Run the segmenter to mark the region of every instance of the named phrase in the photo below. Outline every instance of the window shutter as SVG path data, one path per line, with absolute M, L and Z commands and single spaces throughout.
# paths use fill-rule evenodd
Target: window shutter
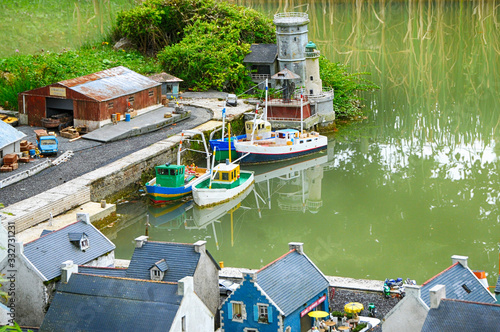
M 258 305 L 254 305 L 253 308 L 254 306 L 254 321 L 256 321 L 257 323 L 259 316 L 259 314 Z
M 273 308 L 270 304 L 268 307 L 268 322 L 271 323 L 273 322 L 273 312 L 272 308 Z
M 227 305 L 228 319 L 231 320 L 233 318 L 232 309 L 233 304 L 232 303 L 228 303 Z

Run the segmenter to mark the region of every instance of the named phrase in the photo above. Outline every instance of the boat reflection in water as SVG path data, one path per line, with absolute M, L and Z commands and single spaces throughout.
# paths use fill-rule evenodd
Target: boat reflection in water
M 119 214 L 129 216 L 122 224 L 105 229 L 106 233 L 117 244 L 117 257 L 127 259 L 132 255 L 135 245 L 131 239 L 146 233 L 151 241 L 161 241 L 185 243 L 193 243 L 199 240 L 205 240 L 210 248 L 219 249 L 219 255 L 229 262 L 233 259 L 237 259 L 238 251 L 233 250 L 238 244 L 249 243 L 258 243 L 261 232 L 265 232 L 271 221 L 277 221 L 276 217 L 287 218 L 287 212 L 292 214 L 301 211 L 305 213 L 315 213 L 323 208 L 322 189 L 323 173 L 331 168 L 337 159 L 333 158 L 329 146 L 328 153 L 320 153 L 291 161 L 276 164 L 258 165 L 251 167 L 255 174 L 255 183 L 240 195 L 223 204 L 201 209 L 195 206 L 192 200 L 184 200 L 162 206 L 154 205 L 145 205 L 139 202 L 119 206 Z
M 261 208 L 260 203 L 265 204 L 261 207 L 271 209 L 271 197 L 275 196 L 279 209 L 286 211 L 298 211 L 316 213 L 322 207 L 321 184 L 323 176 L 323 170 L 328 161 L 328 155 L 316 156 L 315 158 L 303 159 L 277 169 L 267 170 L 263 166 L 253 169 L 256 173 L 255 178 L 256 188 L 255 192 L 258 211 L 261 217 Z
M 255 190 L 253 183 L 249 188 L 233 199 L 225 203 L 206 208 L 200 208 L 195 205 L 192 200 L 174 205 L 158 206 L 148 206 L 149 218 L 149 224 L 157 229 L 172 230 L 182 229 L 191 230 L 209 230 L 213 232 L 213 236 L 217 249 L 219 249 L 219 244 L 215 224 L 221 223 L 221 219 L 228 213 L 231 218 L 231 246 L 234 245 L 233 218 L 233 213 L 240 208 L 245 209 L 249 209 L 249 207 L 241 206 L 241 202 L 251 193 Z M 205 236 L 207 241 L 211 236 Z

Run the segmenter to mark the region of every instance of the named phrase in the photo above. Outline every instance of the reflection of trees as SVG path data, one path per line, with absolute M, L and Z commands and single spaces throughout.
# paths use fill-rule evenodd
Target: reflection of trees
M 439 132 L 443 139 L 465 143 L 478 137 L 488 143 L 492 133 L 491 126 L 499 122 L 500 116 L 491 105 L 499 105 L 498 80 L 500 73 L 499 53 L 500 35 L 496 20 L 499 9 L 495 1 L 467 2 L 434 2 L 416 1 L 403 3 L 399 1 L 331 1 L 305 0 L 275 1 L 242 0 L 234 2 L 272 14 L 283 11 L 309 11 L 309 37 L 329 59 L 349 64 L 356 71 L 368 71 L 374 73 L 373 81 L 382 86 L 383 99 L 377 94 L 369 98 L 377 102 L 369 105 L 378 112 L 374 114 L 374 120 L 381 125 L 379 134 L 385 137 L 400 136 L 411 137 L 424 126 L 426 130 L 418 138 L 432 141 Z

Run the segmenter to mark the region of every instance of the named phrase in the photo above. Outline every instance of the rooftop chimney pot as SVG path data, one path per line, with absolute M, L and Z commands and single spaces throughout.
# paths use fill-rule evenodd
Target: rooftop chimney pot
M 194 247 L 195 251 L 199 253 L 206 252 L 206 244 L 207 242 L 203 240 L 201 240 L 194 243 Z
M 138 248 L 142 248 L 143 244 L 148 241 L 148 236 L 142 235 L 144 236 L 140 236 L 135 239 L 136 244 L 135 247 Z
M 304 253 L 303 248 L 303 243 L 297 242 L 291 242 L 287 245 L 289 245 L 289 250 L 291 250 L 295 249 L 298 253 L 302 254 Z
M 441 300 L 446 297 L 446 290 L 445 285 L 437 285 L 435 286 L 429 290 L 430 296 L 430 308 L 438 308 Z
M 453 255 L 451 258 L 452 258 L 452 264 L 456 264 L 454 263 L 458 262 L 464 267 L 468 267 L 468 256 Z
M 61 282 L 67 283 L 73 273 L 78 273 L 78 265 L 74 264 L 72 260 L 64 261 L 61 265 Z

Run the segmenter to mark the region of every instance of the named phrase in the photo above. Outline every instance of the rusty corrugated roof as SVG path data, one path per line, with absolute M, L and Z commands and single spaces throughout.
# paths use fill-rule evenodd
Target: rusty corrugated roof
M 155 81 L 160 82 L 165 82 L 169 83 L 178 82 L 183 82 L 183 80 L 172 75 L 162 72 L 163 73 L 156 74 L 149 76 L 149 78 Z
M 159 83 L 149 78 L 139 74 L 123 66 L 119 66 L 84 76 L 59 82 L 61 85 L 85 95 L 98 101 L 105 101 L 116 98 L 121 96 L 128 95 L 154 87 L 159 86 Z

